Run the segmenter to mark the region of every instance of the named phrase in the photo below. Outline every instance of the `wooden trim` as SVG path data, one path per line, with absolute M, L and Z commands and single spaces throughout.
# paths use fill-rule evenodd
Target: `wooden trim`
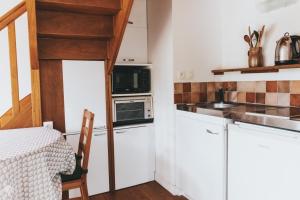
M 13 112 L 12 108 L 10 109 L 6 112 L 0 118 L 0 129 L 22 128 L 24 128 L 32 126 L 32 122 L 31 109 L 32 109 L 31 102 L 31 95 L 28 95 L 20 101 L 20 112 L 18 115 L 14 116 L 13 117 Z
M 16 6 L 1 17 L 0 18 L 0 31 L 10 24 L 10 23 L 14 21 L 20 16 L 26 12 L 26 6 L 25 1 L 23 1 Z
M 108 150 L 109 170 L 109 185 L 110 191 L 114 191 L 115 189 L 115 171 L 114 152 L 114 141 L 113 122 L 112 103 L 112 92 L 111 75 L 109 72 L 109 62 L 108 59 L 105 63 L 105 74 L 106 102 L 106 111 L 107 125 L 107 129 L 108 135 L 107 133 L 108 141 Z
M 108 61 L 108 73 L 112 73 L 113 68 L 117 58 L 121 45 L 126 28 L 133 4 L 133 0 L 122 0 L 122 8 L 120 12 L 115 16 L 115 27 L 114 25 L 115 31 L 115 37 L 109 42 L 110 48 L 107 50 L 109 51 L 108 56 L 109 54 Z
M 248 68 L 250 67 L 238 68 L 220 69 L 216 70 L 212 70 L 212 73 L 215 75 L 224 75 L 224 73 L 229 72 L 241 72 L 242 74 L 251 73 L 266 73 L 279 72 L 279 70 L 283 69 L 287 69 L 300 68 L 300 64 L 292 64 L 290 65 L 284 65 L 272 66 L 258 67 Z
M 17 56 L 16 41 L 15 22 L 11 22 L 8 26 L 8 34 L 9 42 L 10 62 L 10 68 L 11 78 L 12 98 L 12 105 L 13 115 L 15 115 L 19 113 L 20 112 L 19 97 L 19 90 L 18 75 Z
M 36 11 L 36 1 L 34 0 L 26 0 L 26 6 L 28 13 L 28 18 L 29 40 L 30 54 L 31 70 L 31 74 L 32 96 L 32 112 L 33 126 L 42 126 L 41 103 L 40 80 L 39 65 L 38 55 L 37 36 L 37 32 Z

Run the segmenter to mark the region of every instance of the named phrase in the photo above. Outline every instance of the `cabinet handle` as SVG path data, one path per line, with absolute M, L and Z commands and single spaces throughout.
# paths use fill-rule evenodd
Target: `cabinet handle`
M 129 58 L 128 61 L 130 62 L 134 62 L 136 60 L 132 58 Z
M 128 21 L 128 24 L 132 24 L 131 25 L 135 23 L 132 21 Z
M 116 134 L 122 134 L 126 133 L 126 131 L 117 131 Z
M 94 134 L 95 137 L 100 136 L 106 135 L 106 133 L 97 133 L 99 134 Z
M 212 135 L 219 135 L 219 133 L 215 132 L 210 131 L 212 130 L 206 129 L 206 132 Z

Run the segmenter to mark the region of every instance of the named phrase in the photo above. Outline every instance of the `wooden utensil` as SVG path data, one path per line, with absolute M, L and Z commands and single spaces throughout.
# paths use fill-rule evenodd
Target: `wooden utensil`
M 251 41 L 249 35 L 244 35 L 244 39 L 249 45 L 251 48 Z

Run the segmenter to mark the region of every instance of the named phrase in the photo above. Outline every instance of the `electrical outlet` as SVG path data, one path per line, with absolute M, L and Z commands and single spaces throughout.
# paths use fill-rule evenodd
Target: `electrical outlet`
M 48 129 L 53 129 L 53 121 L 46 121 L 48 122 L 43 122 L 43 127 L 50 128 Z

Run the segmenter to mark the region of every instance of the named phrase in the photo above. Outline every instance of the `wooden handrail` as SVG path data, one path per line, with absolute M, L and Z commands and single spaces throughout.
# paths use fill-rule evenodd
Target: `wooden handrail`
M 107 72 L 111 74 L 118 55 L 121 44 L 125 31 L 131 11 L 133 4 L 133 0 L 122 0 L 122 8 L 120 12 L 117 15 L 114 20 L 115 26 L 114 24 L 115 32 L 115 37 L 110 41 L 108 51 L 108 61 L 107 59 L 108 65 L 107 64 L 108 69 Z
M 0 18 L 0 31 L 4 29 L 6 27 L 12 22 L 14 21 L 20 16 L 26 12 L 26 5 L 25 1 L 23 1 L 20 3 L 12 9 L 2 16 Z

